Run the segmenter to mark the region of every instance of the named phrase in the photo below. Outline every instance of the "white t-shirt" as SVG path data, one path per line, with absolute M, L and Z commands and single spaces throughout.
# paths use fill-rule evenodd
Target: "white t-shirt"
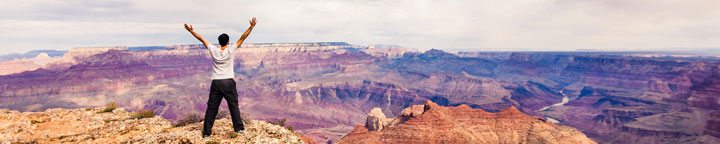
M 212 76 L 211 76 L 213 80 L 222 79 L 233 79 L 234 77 L 234 61 L 236 50 L 237 48 L 233 45 L 228 45 L 226 49 L 221 52 L 221 49 L 214 45 L 208 45 L 207 48 L 210 53 L 213 60 L 213 65 Z

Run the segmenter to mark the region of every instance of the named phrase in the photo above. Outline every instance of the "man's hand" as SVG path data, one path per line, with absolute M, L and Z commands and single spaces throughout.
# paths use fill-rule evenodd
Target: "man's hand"
M 187 31 L 191 31 L 192 32 L 194 30 L 192 26 L 193 25 L 185 24 L 184 25 L 184 26 Z
M 192 25 L 187 24 L 185 23 L 184 25 L 185 29 L 193 35 L 193 36 L 204 44 L 206 48 L 210 45 L 212 44 L 210 43 L 204 39 L 198 34 L 196 32 L 195 33 L 193 28 Z
M 251 27 L 254 27 L 256 24 L 256 19 L 254 16 L 249 22 Z
M 248 27 L 248 28 L 243 34 L 240 39 L 236 42 L 236 48 L 240 48 L 245 39 L 247 38 L 256 24 L 256 18 L 254 17 L 248 22 L 250 23 L 250 27 Z

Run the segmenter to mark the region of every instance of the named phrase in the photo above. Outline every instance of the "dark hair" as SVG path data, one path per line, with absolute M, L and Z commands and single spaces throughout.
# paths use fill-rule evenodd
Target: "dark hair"
M 219 43 L 221 46 L 225 46 L 228 45 L 229 37 L 226 33 L 222 33 L 224 34 L 221 34 L 218 38 Z

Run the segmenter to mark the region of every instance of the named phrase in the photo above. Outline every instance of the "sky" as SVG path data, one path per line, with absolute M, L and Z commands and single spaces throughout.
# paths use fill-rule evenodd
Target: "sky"
M 0 54 L 23 53 L 32 50 L 46 49 L 65 50 L 75 47 L 125 46 L 155 46 L 199 43 L 183 27 L 183 23 L 194 24 L 197 32 L 214 42 L 219 34 L 226 33 L 235 39 L 249 26 L 248 20 L 257 16 L 258 23 L 247 42 L 261 43 L 286 42 L 313 42 L 340 41 L 358 45 L 379 44 L 390 44 L 422 49 L 434 48 L 452 51 L 457 50 L 469 51 L 484 50 L 522 50 L 545 51 L 588 49 L 607 50 L 660 50 L 711 49 L 720 48 L 720 0 L 714 0 L 261 0 L 115 0 L 0 0 Z

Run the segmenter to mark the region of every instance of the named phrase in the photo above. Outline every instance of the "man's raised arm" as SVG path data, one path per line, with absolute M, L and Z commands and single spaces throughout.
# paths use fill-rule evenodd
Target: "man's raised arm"
M 241 37 L 236 43 L 236 48 L 240 48 L 245 39 L 247 38 L 256 24 L 256 18 L 254 17 L 249 21 L 250 23 L 250 27 L 245 31 Z
M 212 44 L 210 43 L 204 39 L 198 34 L 195 32 L 192 26 L 193 25 L 184 24 L 185 29 L 193 35 L 193 36 L 204 44 L 206 48 L 210 45 Z

